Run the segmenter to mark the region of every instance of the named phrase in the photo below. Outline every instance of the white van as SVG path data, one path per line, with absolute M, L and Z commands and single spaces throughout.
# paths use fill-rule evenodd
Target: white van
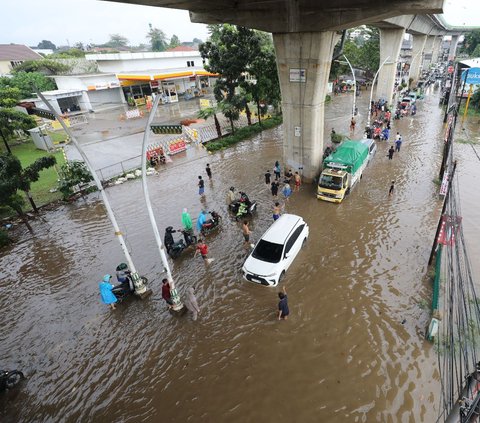
M 368 155 L 368 159 L 367 166 L 370 161 L 371 161 L 377 150 L 377 147 L 376 143 L 374 139 L 366 138 L 364 139 L 362 139 L 361 142 L 368 147 L 369 154 Z

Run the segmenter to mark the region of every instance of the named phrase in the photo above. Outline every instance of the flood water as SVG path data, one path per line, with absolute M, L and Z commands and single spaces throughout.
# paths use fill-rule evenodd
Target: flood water
M 363 179 L 340 206 L 316 200 L 313 186 L 306 185 L 287 203 L 285 211 L 301 215 L 311 227 L 308 243 L 294 261 L 284 282 L 289 296 L 290 320 L 276 321 L 277 290 L 243 281 L 240 269 L 246 256 L 240 227 L 228 218 L 224 197 L 230 185 L 245 191 L 258 202 L 258 214 L 252 221 L 253 239 L 258 239 L 271 223 L 272 198 L 262 176 L 282 154 L 282 128 L 273 129 L 231 149 L 178 166 L 172 165 L 149 179 L 149 187 L 161 233 L 166 225 L 180 227 L 183 206 L 196 218 L 202 206 L 219 211 L 224 218 L 221 230 L 206 237 L 214 262 L 208 268 L 189 251 L 171 265 L 181 294 L 194 285 L 201 311 L 198 321 L 170 316 L 161 297 L 162 268 L 144 207 L 140 180 L 107 189 L 136 266 L 149 280 L 154 295 L 144 301 L 133 299 L 119 305 L 114 313 L 99 301 L 98 280 L 124 260 L 98 194 L 43 215 L 43 220 L 34 221 L 35 237 L 31 240 L 27 235 L 0 256 L 1 367 L 22 369 L 28 378 L 18 389 L 0 397 L 1 422 L 279 422 L 435 422 L 440 392 L 435 349 L 423 337 L 429 320 L 430 284 L 424 276 L 441 206 L 434 180 L 438 175 L 443 136 L 442 117 L 436 92 L 419 103 L 417 116 L 394 122 L 392 133 L 400 131 L 405 141 L 392 161 L 387 160 L 387 143 L 378 143 L 378 153 L 364 173 Z M 478 170 L 480 163 L 469 144 L 456 144 L 466 234 L 473 258 L 479 254 Z M 196 184 L 208 161 L 213 169 L 213 182 L 206 182 L 206 203 L 199 202 Z M 327 118 L 346 113 L 350 98 L 336 98 L 327 108 Z M 337 132 L 346 132 L 349 121 L 347 116 L 326 123 L 326 135 L 333 126 Z M 369 97 L 362 91 L 359 110 L 364 110 Z M 391 179 L 396 181 L 395 195 L 387 197 Z

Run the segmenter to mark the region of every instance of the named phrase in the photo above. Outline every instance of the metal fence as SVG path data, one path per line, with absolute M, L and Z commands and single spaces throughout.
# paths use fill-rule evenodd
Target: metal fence
M 107 181 L 134 170 L 140 168 L 141 164 L 141 155 L 139 155 L 128 159 L 108 166 L 100 169 L 96 170 L 97 174 L 101 181 Z

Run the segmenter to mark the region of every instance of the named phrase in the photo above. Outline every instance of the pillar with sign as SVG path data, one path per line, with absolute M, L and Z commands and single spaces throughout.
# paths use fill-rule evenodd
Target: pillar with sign
M 324 32 L 278 33 L 273 34 L 279 78 L 282 96 L 282 107 L 284 123 L 284 159 L 291 168 L 299 169 L 306 181 L 312 181 L 318 174 L 323 153 L 324 139 L 324 110 L 328 84 L 328 79 L 334 46 L 340 37 L 333 30 Z

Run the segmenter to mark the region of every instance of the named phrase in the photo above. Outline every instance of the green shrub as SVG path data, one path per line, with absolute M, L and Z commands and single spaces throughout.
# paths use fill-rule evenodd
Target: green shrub
M 283 120 L 281 116 L 275 116 L 268 119 L 263 120 L 260 124 L 256 123 L 252 125 L 240 128 L 236 130 L 235 134 L 224 137 L 215 141 L 210 142 L 205 146 L 207 150 L 211 152 L 223 149 L 233 145 L 237 143 L 253 136 L 263 131 L 263 130 L 270 129 L 281 124 Z

